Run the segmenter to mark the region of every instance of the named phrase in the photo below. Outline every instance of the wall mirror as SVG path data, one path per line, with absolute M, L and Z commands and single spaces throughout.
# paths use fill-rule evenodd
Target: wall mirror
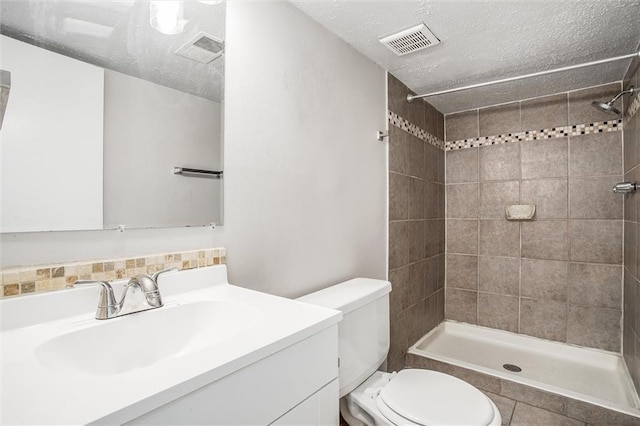
M 0 231 L 4 233 L 129 228 L 204 226 L 222 223 L 223 163 L 223 115 L 225 4 L 222 0 L 153 1 L 149 0 L 1 0 L 0 5 L 0 67 L 3 77 L 1 82 L 4 116 L 0 130 L 1 198 Z

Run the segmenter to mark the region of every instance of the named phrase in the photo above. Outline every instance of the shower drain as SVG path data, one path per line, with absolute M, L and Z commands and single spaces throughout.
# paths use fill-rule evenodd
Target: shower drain
M 505 369 L 512 372 L 521 372 L 522 370 L 519 366 L 512 364 L 504 364 L 503 367 Z

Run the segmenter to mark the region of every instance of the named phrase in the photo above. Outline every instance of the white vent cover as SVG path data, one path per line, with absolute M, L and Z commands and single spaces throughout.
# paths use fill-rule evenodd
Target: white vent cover
M 396 55 L 400 56 L 421 50 L 425 48 L 433 46 L 440 43 L 440 41 L 429 29 L 423 22 L 420 25 L 401 31 L 397 33 L 380 39 L 380 42 L 393 51 Z
M 178 49 L 175 53 L 181 56 L 203 63 L 209 63 L 223 54 L 224 46 L 222 40 L 203 32 L 199 32 L 194 38 Z

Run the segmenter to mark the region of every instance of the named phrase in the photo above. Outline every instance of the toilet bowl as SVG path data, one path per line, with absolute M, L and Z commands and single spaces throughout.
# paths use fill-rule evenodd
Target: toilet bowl
M 356 278 L 301 297 L 299 301 L 339 310 L 343 312 L 343 318 L 338 327 L 339 339 L 339 390 L 341 414 L 350 426 L 360 425 L 375 426 L 385 425 L 492 426 L 501 424 L 501 415 L 493 402 L 475 387 L 455 377 L 435 371 L 418 369 L 407 369 L 391 374 L 377 371 L 386 358 L 390 346 L 389 325 L 389 294 L 392 285 L 387 281 L 362 278 Z

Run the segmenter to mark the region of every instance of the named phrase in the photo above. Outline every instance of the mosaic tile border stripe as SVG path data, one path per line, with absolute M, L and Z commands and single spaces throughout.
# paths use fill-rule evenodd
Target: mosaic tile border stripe
M 388 110 L 388 120 L 390 124 L 402 130 L 407 132 L 412 135 L 417 137 L 422 140 L 442 150 L 446 149 L 445 148 L 445 142 L 437 137 L 429 133 L 393 112 Z
M 560 138 L 571 136 L 576 136 L 616 131 L 622 130 L 623 126 L 623 119 L 617 119 L 608 121 L 559 127 L 554 128 L 513 133 L 502 135 L 491 136 L 460 140 L 446 142 L 446 151 L 502 144 L 513 142 Z
M 226 263 L 226 248 L 213 248 L 208 249 L 167 253 L 137 257 L 121 258 L 101 261 L 69 263 L 5 269 L 1 271 L 2 297 L 31 294 L 62 289 L 71 286 L 77 279 L 111 281 L 135 276 L 139 274 L 152 274 L 163 269 L 173 267 L 184 270 Z
M 632 102 L 627 110 L 625 117 L 625 123 L 626 123 L 632 119 L 640 109 L 640 93 L 638 93 L 638 94 Z

